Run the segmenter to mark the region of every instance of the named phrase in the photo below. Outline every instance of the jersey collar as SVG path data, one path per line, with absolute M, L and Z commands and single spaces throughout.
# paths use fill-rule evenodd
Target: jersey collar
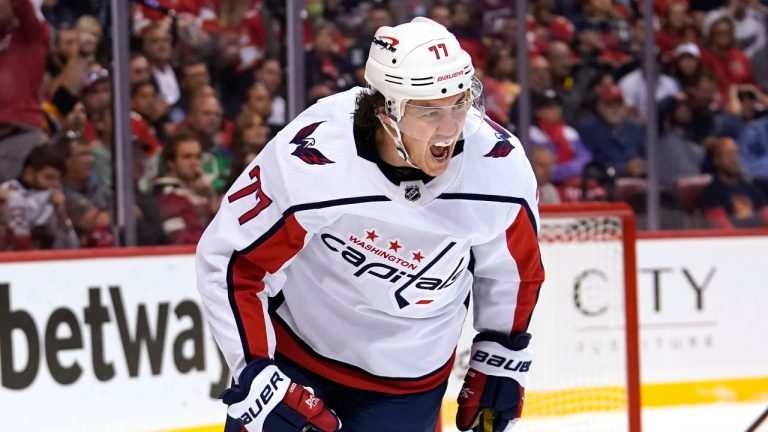
M 446 190 L 452 184 L 459 174 L 464 156 L 463 151 L 464 140 L 458 141 L 446 172 L 436 177 L 428 176 L 420 170 L 409 167 L 395 167 L 386 163 L 381 159 L 376 151 L 374 131 L 353 125 L 353 134 L 358 156 L 365 175 L 374 186 L 395 202 L 399 202 L 405 205 L 417 207 L 429 203 Z

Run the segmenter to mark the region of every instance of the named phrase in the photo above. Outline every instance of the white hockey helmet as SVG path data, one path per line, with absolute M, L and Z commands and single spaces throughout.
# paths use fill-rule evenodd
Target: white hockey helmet
M 455 36 L 439 23 L 424 17 L 417 17 L 410 22 L 393 27 L 385 26 L 376 30 L 365 69 L 365 78 L 371 87 L 384 95 L 387 114 L 397 122 L 402 118 L 405 108 L 404 104 L 409 100 L 422 100 L 443 98 L 472 90 L 472 100 L 479 96 L 483 86 L 474 78 L 474 69 L 470 55 L 462 49 Z

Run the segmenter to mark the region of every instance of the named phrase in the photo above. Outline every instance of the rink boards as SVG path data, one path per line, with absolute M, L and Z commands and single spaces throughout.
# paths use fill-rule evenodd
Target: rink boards
M 195 288 L 192 249 L 114 251 L 0 256 L 0 430 L 84 431 L 108 429 L 116 431 L 179 430 L 199 431 L 216 430 L 224 415 L 223 406 L 214 398 L 227 382 L 226 371 L 205 324 Z M 768 330 L 765 313 L 768 308 L 768 236 L 746 236 L 638 240 L 638 285 L 644 406 L 663 406 L 721 401 L 726 402 L 759 401 L 768 399 L 768 349 L 763 341 Z M 547 267 L 550 278 L 543 290 L 562 290 L 563 309 L 573 303 L 573 278 L 596 266 L 587 249 L 572 247 L 560 268 Z M 582 337 L 580 361 L 590 362 L 612 346 L 611 338 L 619 336 L 609 330 L 580 337 L 578 320 L 571 326 L 560 326 L 570 339 Z M 457 382 L 467 358 L 460 346 L 453 382 Z M 450 387 L 445 408 L 450 414 L 456 384 Z M 580 345 L 575 339 L 562 347 L 566 353 Z M 548 248 L 556 245 L 541 245 L 546 267 Z M 616 268 L 603 268 L 609 277 Z

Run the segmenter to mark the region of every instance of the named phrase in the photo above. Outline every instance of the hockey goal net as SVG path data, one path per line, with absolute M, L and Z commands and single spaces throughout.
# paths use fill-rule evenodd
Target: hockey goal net
M 530 327 L 535 360 L 526 394 L 523 419 L 515 430 L 537 432 L 640 432 L 640 422 L 638 330 L 636 299 L 635 224 L 632 212 L 627 206 L 616 204 L 542 206 L 541 213 L 540 245 L 546 277 Z

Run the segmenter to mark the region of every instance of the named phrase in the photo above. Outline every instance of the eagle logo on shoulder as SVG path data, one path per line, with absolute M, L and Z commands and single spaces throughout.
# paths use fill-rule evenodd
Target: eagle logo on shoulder
M 511 134 L 498 124 L 486 116 L 485 121 L 496 131 L 495 135 L 499 140 L 494 146 L 484 157 L 500 158 L 508 156 L 515 147 L 510 141 Z
M 319 121 L 308 125 L 302 128 L 290 142 L 290 143 L 298 146 L 291 154 L 298 157 L 304 162 L 310 165 L 321 165 L 335 163 L 314 147 L 315 139 L 310 136 L 323 121 Z

